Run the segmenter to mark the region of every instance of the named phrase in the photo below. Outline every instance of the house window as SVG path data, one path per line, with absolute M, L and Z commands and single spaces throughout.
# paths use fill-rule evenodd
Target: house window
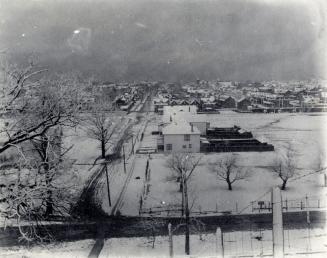
M 172 150 L 172 144 L 166 144 L 166 148 L 167 152 L 168 150 Z
M 192 148 L 192 144 L 189 144 L 189 148 Z
M 190 135 L 186 134 L 188 135 L 184 135 L 184 141 L 190 141 Z
M 181 146 L 184 148 L 182 149 L 186 149 L 186 145 Z

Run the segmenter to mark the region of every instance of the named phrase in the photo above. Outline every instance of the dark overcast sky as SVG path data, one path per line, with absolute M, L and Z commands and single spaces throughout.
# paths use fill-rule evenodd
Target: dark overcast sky
M 145 0 L 110 0 L 106 1 L 96 0 L 56 0 L 0 0 L 0 51 L 4 50 L 17 60 L 32 52 L 39 54 L 41 63 L 49 66 L 54 70 L 79 70 L 88 75 L 94 74 L 106 80 L 164 80 L 171 81 L 178 80 L 189 81 L 198 78 L 206 79 L 257 80 L 275 79 L 279 80 L 302 79 L 325 77 L 326 45 L 326 6 L 324 0 L 219 0 L 215 1 L 205 0 L 190 1 L 176 0 L 155 1 Z

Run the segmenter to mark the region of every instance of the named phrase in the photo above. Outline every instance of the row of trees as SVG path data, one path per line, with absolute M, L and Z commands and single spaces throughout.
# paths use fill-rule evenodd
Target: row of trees
M 209 165 L 210 170 L 215 174 L 218 180 L 221 180 L 226 182 L 228 186 L 228 190 L 232 191 L 232 186 L 235 182 L 249 178 L 252 175 L 248 169 L 239 166 L 238 155 L 232 154 L 225 157 L 210 164 Z M 281 190 L 285 190 L 288 180 L 294 176 L 296 171 L 295 152 L 290 145 L 287 145 L 282 153 L 277 156 L 268 167 L 271 171 L 277 175 L 282 181 Z

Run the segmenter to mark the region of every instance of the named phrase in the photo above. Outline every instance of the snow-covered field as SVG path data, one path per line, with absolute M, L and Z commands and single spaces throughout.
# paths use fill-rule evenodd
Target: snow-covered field
M 12 247 L 8 248 L 2 247 L 0 250 L 0 257 L 5 258 L 55 258 L 87 258 L 96 240 L 83 240 L 81 241 L 60 243 L 41 246 L 35 246 L 30 248 L 24 247 Z
M 169 245 L 167 236 L 156 237 L 154 248 L 152 246 L 151 237 L 133 238 L 114 238 L 106 240 L 103 250 L 100 254 L 99 258 L 119 257 L 169 257 Z M 266 231 L 236 231 L 223 234 L 224 257 L 244 257 L 263 256 L 272 257 L 272 231 L 264 230 Z M 301 230 L 284 230 L 284 249 L 286 257 L 311 257 L 318 258 L 326 257 L 327 253 L 326 240 L 326 232 L 322 229 L 305 229 Z M 221 235 L 209 234 L 203 234 L 200 240 L 200 235 L 191 235 L 190 240 L 191 257 L 221 257 L 222 250 L 221 245 Z M 184 236 L 181 235 L 177 236 L 173 236 L 173 245 L 174 257 L 184 257 Z M 308 252 L 316 252 L 313 254 L 304 254 Z
M 277 153 L 283 150 L 286 144 L 290 143 L 295 150 L 297 170 L 296 175 L 288 183 L 287 190 L 283 192 L 283 199 L 293 202 L 294 206 L 299 206 L 300 200 L 304 202 L 305 196 L 309 196 L 310 206 L 318 206 L 318 199 L 320 207 L 326 207 L 326 197 L 327 191 L 323 184 L 323 174 L 315 174 L 308 176 L 300 177 L 317 169 L 317 163 L 320 158 L 326 160 L 326 144 L 325 125 L 327 125 L 327 114 L 322 113 L 312 114 L 292 114 L 288 113 L 272 114 L 240 114 L 232 112 L 226 112 L 216 115 L 206 115 L 212 126 L 226 127 L 236 125 L 252 132 L 257 139 L 273 144 L 275 148 L 275 152 L 241 152 L 236 154 L 239 158 L 239 165 L 249 170 L 251 176 L 245 180 L 236 182 L 233 186 L 233 191 L 228 191 L 226 182 L 217 180 L 216 176 L 209 170 L 208 163 L 227 155 L 226 153 L 213 153 L 202 155 L 201 163 L 193 174 L 189 188 L 192 211 L 222 211 L 240 212 L 250 203 L 266 193 L 260 200 L 270 201 L 270 196 L 268 192 L 273 186 L 280 185 L 281 181 L 269 168 Z M 153 154 L 150 161 L 151 177 L 150 190 L 143 207 L 148 208 L 161 206 L 164 210 L 166 205 L 181 204 L 178 182 L 168 179 L 172 173 L 166 165 L 169 156 L 164 154 Z M 140 195 L 140 187 L 134 187 L 133 183 L 129 187 L 129 192 L 134 195 Z M 250 206 L 242 212 L 252 212 Z M 139 175 L 144 181 L 144 173 Z

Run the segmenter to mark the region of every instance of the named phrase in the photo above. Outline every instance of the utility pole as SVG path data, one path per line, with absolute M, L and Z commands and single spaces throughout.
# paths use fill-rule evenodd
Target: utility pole
M 190 231 L 189 227 L 190 222 L 188 202 L 187 183 L 187 179 L 185 174 L 184 172 L 182 177 L 183 183 L 183 191 L 184 197 L 185 215 L 185 222 L 186 226 L 185 233 L 185 254 L 188 255 L 190 254 Z
M 105 166 L 106 177 L 107 183 L 107 189 L 108 197 L 109 207 L 111 207 L 111 201 L 110 192 L 109 183 L 109 179 L 107 165 L 106 163 Z
M 216 252 L 217 258 L 224 258 L 224 252 L 223 235 L 220 227 L 217 227 L 216 232 Z
M 271 196 L 272 207 L 273 217 L 273 235 L 273 257 L 276 258 L 283 258 L 284 256 L 284 240 L 283 229 L 282 208 L 282 201 L 280 189 L 276 187 L 272 189 Z
M 307 221 L 307 227 L 308 225 L 307 232 L 307 236 L 308 234 L 307 239 L 308 239 L 307 244 L 307 251 L 310 252 L 311 252 L 311 240 L 310 227 L 310 223 L 311 223 L 310 219 L 309 202 L 308 197 L 306 194 L 305 201 L 305 205 Z
M 126 175 L 126 164 L 125 153 L 124 144 L 122 145 L 123 153 L 123 161 L 124 165 L 123 163 L 124 167 L 124 172 Z
M 131 153 L 134 154 L 134 146 L 135 142 L 134 144 L 134 138 L 132 134 L 132 149 Z M 135 141 L 136 143 L 136 140 Z

